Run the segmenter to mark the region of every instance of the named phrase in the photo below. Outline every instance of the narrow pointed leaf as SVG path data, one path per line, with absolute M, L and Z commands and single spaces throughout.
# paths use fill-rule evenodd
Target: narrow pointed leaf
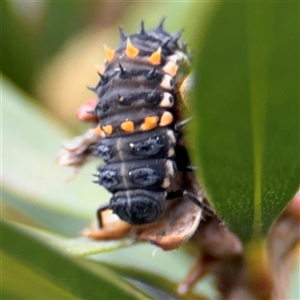
M 1 246 L 2 254 L 2 270 L 5 280 L 2 280 L 1 287 L 2 292 L 9 296 L 9 299 L 15 298 L 40 299 L 58 298 L 65 299 L 148 299 L 148 296 L 140 291 L 108 269 L 98 265 L 96 269 L 90 266 L 91 263 L 85 260 L 68 257 L 46 246 L 41 240 L 37 240 L 19 230 L 15 227 L 3 222 L 1 224 L 2 242 Z M 22 279 L 20 283 L 16 282 L 16 270 Z
M 224 2 L 216 6 L 204 36 L 198 38 L 199 44 L 193 45 L 200 50 L 195 52 L 197 57 L 192 110 L 195 115 L 191 128 L 195 162 L 199 168 L 199 175 L 209 198 L 222 218 L 239 236 L 245 242 L 253 236 L 265 235 L 273 222 L 291 199 L 299 187 L 299 155 L 300 151 L 299 126 L 299 2 L 250 2 L 232 3 Z

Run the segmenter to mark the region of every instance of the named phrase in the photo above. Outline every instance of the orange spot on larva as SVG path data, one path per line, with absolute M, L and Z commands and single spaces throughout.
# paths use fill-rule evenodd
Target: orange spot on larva
M 107 126 L 103 126 L 102 128 L 105 133 L 109 135 L 111 135 L 113 133 L 113 129 L 112 125 L 105 125 Z
M 113 60 L 115 55 L 115 51 L 109 48 L 105 45 L 104 46 L 103 45 L 107 61 L 109 62 Z
M 148 59 L 149 62 L 154 65 L 159 65 L 161 61 L 161 47 L 160 47 L 153 53 L 152 53 Z
M 121 124 L 120 126 L 123 131 L 128 132 L 130 133 L 134 131 L 134 123 L 131 121 L 126 121 L 122 123 Z
M 141 130 L 145 131 L 150 130 L 156 127 L 159 119 L 157 116 L 148 116 L 150 117 L 145 117 L 144 122 L 141 126 Z
M 161 117 L 160 121 L 159 126 L 166 126 L 172 123 L 173 121 L 173 115 L 169 112 L 164 112 L 162 116 Z
M 172 62 L 168 62 L 163 68 L 163 71 L 167 74 L 173 77 L 176 75 L 178 68 L 178 66 Z
M 127 41 L 125 53 L 127 57 L 131 58 L 135 58 L 139 53 L 139 49 L 134 47 L 131 42 L 129 37 L 128 36 Z
M 102 137 L 103 133 L 103 132 L 100 126 L 97 126 L 97 127 L 93 129 L 93 133 L 97 135 L 101 135 Z

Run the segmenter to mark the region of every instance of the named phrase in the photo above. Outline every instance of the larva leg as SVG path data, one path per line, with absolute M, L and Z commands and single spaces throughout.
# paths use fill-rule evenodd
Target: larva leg
M 183 197 L 191 201 L 203 210 L 207 216 L 214 216 L 215 214 L 211 207 L 202 201 L 198 201 L 200 200 L 192 193 L 186 190 L 180 190 L 172 192 L 171 192 L 167 194 L 166 200 L 172 200 L 181 197 Z
M 109 203 L 106 203 L 102 205 L 97 209 L 97 216 L 98 224 L 99 228 L 103 228 L 102 212 L 108 209 L 109 209 Z

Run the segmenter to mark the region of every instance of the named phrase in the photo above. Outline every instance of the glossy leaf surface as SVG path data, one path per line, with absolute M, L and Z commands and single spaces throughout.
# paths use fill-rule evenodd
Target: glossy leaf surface
M 299 187 L 299 145 L 299 17 L 298 13 L 299 3 L 274 2 L 262 3 L 232 3 L 224 2 L 216 6 L 204 36 L 199 37 L 200 43 L 193 46 L 198 47 L 192 111 L 195 115 L 191 127 L 195 162 L 199 168 L 199 174 L 208 195 L 218 212 L 233 231 L 237 233 L 242 240 L 247 241 L 253 236 L 265 235 L 273 222 L 291 199 Z
M 47 299 L 51 298 L 72 299 L 99 299 L 99 292 L 102 299 L 147 299 L 148 296 L 140 292 L 121 279 L 115 274 L 107 269 L 98 265 L 97 270 L 90 267 L 91 263 L 87 261 L 73 258 L 63 255 L 42 243 L 24 234 L 8 224 L 2 222 L 1 226 L 2 238 L 2 258 L 3 260 L 2 271 L 5 275 L 2 284 L 2 292 L 6 299 L 20 298 L 35 299 Z M 17 272 L 23 278 L 19 282 L 15 275 Z M 28 288 L 34 285 L 35 289 Z

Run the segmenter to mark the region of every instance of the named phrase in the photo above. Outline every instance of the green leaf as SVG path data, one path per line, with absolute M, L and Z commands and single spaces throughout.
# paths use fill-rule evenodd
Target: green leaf
M 244 242 L 255 236 L 266 235 L 269 228 L 299 188 L 299 155 L 300 151 L 299 128 L 299 2 L 246 2 L 236 3 L 223 2 L 216 5 L 204 36 L 200 32 L 194 43 L 197 57 L 196 66 L 195 89 L 192 99 L 192 111 L 195 116 L 190 128 L 192 133 L 190 143 L 193 147 L 193 156 L 206 193 L 220 215 L 230 227 Z
M 23 224 L 14 223 L 14 227 L 16 228 L 25 235 L 33 238 L 47 245 L 68 255 L 76 257 L 83 257 L 91 255 L 127 247 L 131 246 L 135 243 L 134 239 L 130 237 L 118 240 L 101 241 L 88 238 L 85 237 L 67 238 L 64 236 L 56 235 L 51 232 L 35 228 L 31 226 L 27 226 Z
M 98 265 L 96 270 L 92 265 L 90 261 L 68 257 L 48 247 L 40 241 L 34 239 L 21 233 L 12 226 L 5 223 L 1 223 L 2 242 L 1 246 L 2 250 L 2 271 L 5 276 L 1 283 L 1 290 L 6 299 L 51 299 L 49 298 L 71 299 L 150 299 L 145 293 L 140 292 L 137 288 L 132 286 L 115 274 L 103 266 Z M 20 281 L 16 278 L 22 278 Z

